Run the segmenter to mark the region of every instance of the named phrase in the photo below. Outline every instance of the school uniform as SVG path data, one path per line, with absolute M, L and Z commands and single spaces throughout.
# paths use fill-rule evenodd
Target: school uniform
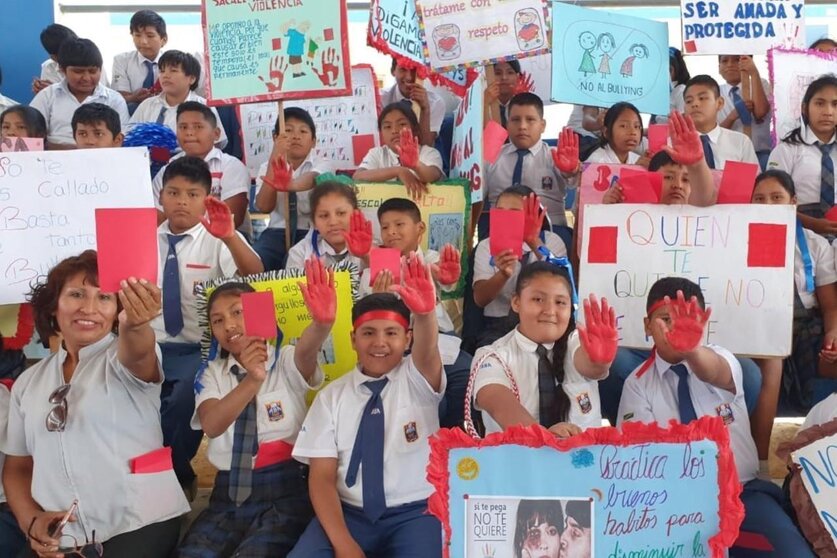
M 166 101 L 165 92 L 150 97 L 141 102 L 134 112 L 128 124 L 133 125 L 141 123 L 155 123 L 164 125 L 176 133 L 177 129 L 177 109 L 179 105 L 169 105 Z M 215 107 L 209 107 L 215 116 L 220 133 L 219 140 L 214 144 L 220 149 L 224 149 L 229 141 L 219 115 Z M 205 105 L 207 100 L 191 91 L 183 102 L 198 102 Z
M 834 393 L 814 406 L 807 415 L 800 429 L 803 430 L 817 425 L 821 425 L 831 421 L 837 418 L 837 393 Z
M 770 130 L 770 120 L 769 113 L 761 120 L 756 120 L 754 115 L 751 127 L 751 139 L 757 154 L 770 151 L 772 146 L 772 142 Z M 725 82 L 720 85 L 720 91 L 721 95 L 724 100 L 724 105 L 719 112 L 717 116 L 717 121 L 719 126 L 735 108 L 735 99 L 736 95 L 740 97 L 740 87 Z M 761 83 L 767 98 L 770 99 L 772 95 L 772 88 L 767 80 L 761 78 Z M 744 134 L 744 127 L 740 115 L 730 129 Z
M 804 206 L 819 210 L 813 215 L 821 218 L 824 214 L 833 204 L 823 196 L 823 153 L 819 145 L 819 140 L 809 126 L 802 126 L 801 132 L 802 143 L 795 144 L 782 140 L 771 152 L 768 162 L 768 168 L 783 170 L 789 173 L 794 180 L 797 198 L 797 203 L 801 212 L 810 213 Z M 826 143 L 832 170 L 837 163 L 837 133 Z M 835 193 L 831 191 L 831 198 L 835 198 Z
M 285 269 L 296 269 L 303 270 L 305 261 L 314 254 L 321 260 L 326 267 L 334 265 L 345 260 L 354 263 L 359 273 L 363 268 L 363 263 L 361 259 L 350 254 L 347 247 L 338 252 L 323 238 L 319 234 L 316 229 L 312 228 L 307 233 L 304 238 L 290 249 L 285 267 Z
M 782 508 L 782 494 L 778 486 L 757 478 L 759 464 L 756 447 L 750 432 L 750 425 L 743 393 L 742 370 L 733 354 L 718 345 L 706 345 L 706 347 L 725 359 L 731 371 L 735 389 L 734 393 L 703 382 L 695 376 L 686 361 L 677 365 L 666 362 L 658 353 L 648 369 L 637 368 L 625 382 L 618 414 L 618 425 L 628 421 L 633 421 L 666 425 L 673 419 L 679 421 L 688 406 L 677 397 L 681 382 L 686 381 L 695 417 L 716 416 L 723 418 L 730 436 L 730 443 L 739 479 L 745 485 L 741 498 L 745 507 L 745 515 L 741 530 L 760 534 L 766 537 L 774 548 L 774 554 L 767 553 L 763 556 L 813 556 L 807 544 Z M 682 379 L 677 373 L 683 369 L 685 373 Z M 734 548 L 729 554 L 734 558 L 736 553 Z M 683 368 L 672 368 L 681 364 Z
M 276 196 L 276 206 L 270 213 L 268 226 L 261 234 L 254 247 L 259 254 L 267 270 L 278 270 L 284 268 L 287 255 L 285 247 L 285 237 L 287 224 L 285 220 L 285 209 L 286 203 L 290 203 L 289 209 L 296 217 L 296 229 L 292 238 L 292 245 L 302 240 L 312 226 L 310 191 L 296 192 L 289 202 L 287 193 L 279 192 Z M 305 174 L 313 172 L 319 175 L 326 174 L 334 171 L 332 163 L 317 156 L 313 148 L 306 158 L 294 172 L 291 178 L 296 179 Z M 256 179 L 257 192 L 262 186 L 263 182 L 262 177 L 267 175 L 269 162 L 265 162 L 259 168 Z
M 251 491 L 239 504 L 236 500 L 232 471 L 237 468 L 236 435 L 243 439 L 247 431 L 245 425 L 247 409 L 220 436 L 208 439 L 207 458 L 219 470 L 208 506 L 194 522 L 179 549 L 179 556 L 200 558 L 230 556 L 265 557 L 286 556 L 313 516 L 307 485 L 308 467 L 291 458 L 291 451 L 306 414 L 305 396 L 309 390 L 319 388 L 325 377 L 319 366 L 310 381 L 303 377 L 294 362 L 295 346 L 288 345 L 277 352 L 274 346 L 268 345 L 268 362 L 273 364 L 252 403 L 255 416 L 256 453 L 253 457 Z M 246 373 L 242 365 L 230 357 L 211 361 L 199 379 L 192 425 L 196 430 L 202 429 L 197 410 L 205 401 L 222 399 L 232 392 Z
M 430 131 L 437 134 L 439 133 L 446 113 L 446 108 L 444 100 L 436 93 L 430 89 L 426 89 L 427 99 L 430 110 Z M 380 92 L 381 106 L 386 108 L 389 104 L 402 102 L 411 107 L 412 107 L 412 102 L 401 94 L 397 84 L 395 84 L 390 87 Z
M 478 349 L 474 356 L 474 366 L 479 365 L 475 373 L 473 393 L 475 408 L 481 410 L 475 403 L 480 390 L 489 385 L 500 385 L 512 390 L 512 383 L 507 376 L 504 366 L 511 375 L 518 389 L 520 403 L 533 418 L 538 419 L 540 412 L 539 378 L 538 373 L 539 359 L 538 350 L 540 345 L 525 336 L 516 328 L 489 346 Z M 569 414 L 565 422 L 570 422 L 584 429 L 601 427 L 601 412 L 598 392 L 597 381 L 588 379 L 575 369 L 574 362 L 575 353 L 581 345 L 578 333 L 574 331 L 570 334 L 563 364 L 564 382 L 554 384 L 564 391 L 570 402 Z M 487 433 L 503 431 L 502 427 L 487 413 L 483 412 L 483 420 Z M 554 353 L 554 343 L 542 344 L 547 350 L 546 354 L 551 363 Z
M 163 51 L 158 52 L 157 57 L 153 60 L 148 59 L 135 49 L 127 52 L 120 53 L 114 56 L 112 70 L 113 77 L 112 88 L 117 91 L 127 93 L 132 93 L 144 88 L 151 88 L 157 81 L 159 77 L 158 61 Z
M 41 65 L 40 79 L 49 81 L 53 84 L 60 82 L 64 79 L 64 75 L 61 73 L 59 65 L 57 61 L 51 58 L 47 58 Z M 106 70 L 103 66 L 101 69 L 100 84 L 105 87 L 110 87 L 108 76 Z
M 109 106 L 117 112 L 120 118 L 122 129 L 127 125 L 129 118 L 126 102 L 119 93 L 99 84 L 91 94 L 81 102 L 69 91 L 65 79 L 41 90 L 29 104 L 43 114 L 46 121 L 48 134 L 47 140 L 51 143 L 75 144 L 71 123 L 75 110 L 83 104 L 98 102 Z
M 700 134 L 701 140 L 704 145 L 704 155 L 710 168 L 722 170 L 727 160 L 759 164 L 752 142 L 745 134 L 717 126 L 707 134 Z M 706 141 L 711 148 L 712 163 L 710 163 L 710 156 L 706 146 Z
M 360 466 L 360 471 L 351 463 L 356 441 L 370 402 L 375 396 L 366 382 L 376 382 L 374 378 L 365 375 L 357 368 L 336 380 L 322 390 L 314 401 L 297 439 L 293 454 L 296 459 L 306 463 L 312 458 L 337 458 L 336 488 L 341 501 L 347 526 L 352 536 L 368 555 L 433 558 L 441 556 L 441 525 L 435 517 L 427 513 L 426 500 L 434 490 L 426 478 L 426 468 L 429 457 L 428 438 L 439 429 L 437 409 L 447 384 L 443 373 L 439 391 L 432 388 L 414 365 L 411 357 L 407 357 L 386 375 L 380 395 L 380 405 L 368 409 L 372 417 L 382 412 L 384 417 L 382 447 L 376 446 L 376 451 L 383 451 L 382 479 L 385 511 L 372 509 L 372 487 L 363 488 L 365 460 Z M 332 547 L 319 521 L 315 517 L 288 558 L 308 558 L 333 555 Z M 357 477 L 352 479 L 346 480 L 350 472 Z
M 95 532 L 96 541 L 102 542 L 132 533 L 139 539 L 139 530 L 151 536 L 151 525 L 161 528 L 178 521 L 179 516 L 190 510 L 171 468 L 157 473 L 132 474 L 131 468 L 132 459 L 163 448 L 163 439 L 159 421 L 159 400 L 162 382 L 145 382 L 135 377 L 119 360 L 117 337 L 109 333 L 100 340 L 81 349 L 77 366 L 69 383 L 71 388 L 66 397 L 68 413 L 64 432 L 49 432 L 43 422 L 55 405 L 49 402 L 50 395 L 64 383 L 63 364 L 68 355 L 63 346 L 55 353 L 27 369 L 17 380 L 12 389 L 5 451 L 6 455 L 31 456 L 35 464 L 31 487 L 32 497 L 43 510 L 66 510 L 74 499 L 78 499 L 77 520 L 66 525 L 62 531 L 82 543 Z M 170 551 L 176 542 L 177 530 L 167 545 Z
M 621 164 L 635 165 L 640 158 L 640 155 L 632 151 L 628 152 L 627 158 L 625 163 L 621 162 L 618 156 L 609 144 L 600 147 L 591 153 L 587 160 L 588 163 Z
M 393 151 L 387 146 L 380 146 L 371 148 L 360 164 L 357 170 L 372 170 L 383 169 L 402 166 L 398 154 Z M 440 152 L 432 147 L 421 145 L 419 152 L 419 162 L 424 165 L 438 168 L 442 175 L 441 179 L 444 179 L 443 163 Z
M 26 543 L 26 538 L 19 526 L 16 519 L 8 505 L 2 485 L 0 485 L 0 556 L 17 556 Z M 5 455 L 2 451 L 6 444 L 10 399 L 10 389 L 4 382 L 0 387 L 0 472 L 2 472 L 5 459 Z
M 195 402 L 193 388 L 194 380 L 201 363 L 200 342 L 204 331 L 199 326 L 194 288 L 197 283 L 221 277 L 231 277 L 237 273 L 236 264 L 229 250 L 223 242 L 213 236 L 199 223 L 181 235 L 173 235 L 166 220 L 158 228 L 159 279 L 158 284 L 162 290 L 162 313 L 151 322 L 163 356 L 163 367 L 166 373 L 161 408 L 163 432 L 166 444 L 172 446 L 175 470 L 182 484 L 186 484 L 194 480 L 194 473 L 189 462 L 197 451 L 202 434 L 191 429 L 190 424 Z M 172 280 L 166 273 L 166 265 L 172 253 L 171 242 L 175 242 L 173 253 L 176 257 L 172 265 L 176 265 L 178 273 Z M 179 309 L 168 302 L 176 302 L 177 295 L 170 295 L 172 286 L 179 290 Z M 178 241 L 169 237 L 183 237 Z

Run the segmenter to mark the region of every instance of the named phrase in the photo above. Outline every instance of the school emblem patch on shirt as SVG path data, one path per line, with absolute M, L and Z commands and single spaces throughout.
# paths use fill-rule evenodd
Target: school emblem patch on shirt
M 275 402 L 266 403 L 265 406 L 269 421 L 274 422 L 278 421 L 284 418 L 284 413 L 282 408 L 281 401 L 273 401 Z
M 735 419 L 733 411 L 730 404 L 722 404 L 716 407 L 717 414 L 723 419 L 725 425 L 728 425 L 734 422 Z
M 543 177 L 542 178 L 542 184 L 541 186 L 542 190 L 552 190 L 553 188 L 553 177 L 549 176 L 545 176 Z
M 584 392 L 576 397 L 578 403 L 582 413 L 587 415 L 592 409 L 592 404 L 589 397 L 588 393 Z
M 405 439 L 410 443 L 414 442 L 418 440 L 418 434 L 416 424 L 415 422 L 409 422 L 408 424 L 404 425 L 404 429 Z

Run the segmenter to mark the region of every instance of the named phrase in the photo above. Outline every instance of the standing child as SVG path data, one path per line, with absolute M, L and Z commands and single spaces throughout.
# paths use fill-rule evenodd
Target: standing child
M 435 318 L 435 292 L 430 270 L 418 257 L 412 256 L 404 268 L 405 283 L 391 288 L 401 296 L 401 301 L 390 293 L 372 294 L 358 301 L 352 309 L 353 324 L 352 341 L 358 360 L 357 368 L 332 382 L 316 398 L 301 430 L 294 451 L 294 458 L 310 462 L 310 496 L 316 515 L 288 558 L 308 558 L 332 556 L 371 556 L 440 558 L 442 554 L 441 524 L 427 509 L 427 498 L 434 490 L 426 479 L 426 467 L 429 457 L 428 438 L 439 429 L 438 408 L 446 383 L 438 347 L 438 325 Z M 403 354 L 412 341 L 412 351 L 408 357 Z
M 634 152 L 641 145 L 643 138 L 643 126 L 639 111 L 634 105 L 626 102 L 619 102 L 610 107 L 605 114 L 599 148 L 592 152 L 586 162 L 596 163 L 625 164 L 647 166 L 648 159 Z
M 159 71 L 158 64 L 160 53 L 168 40 L 165 20 L 158 14 L 150 10 L 140 10 L 132 15 L 129 25 L 131 36 L 136 49 L 116 55 L 113 62 L 113 88 L 120 93 L 128 104 L 131 112 L 142 102 L 159 91 L 158 78 Z
M 109 106 L 99 103 L 87 103 L 76 109 L 71 122 L 75 142 L 79 149 L 96 148 L 122 147 L 124 137 L 121 130 L 119 115 Z
M 211 361 L 199 380 L 192 423 L 209 436 L 208 458 L 219 470 L 208 507 L 195 520 L 179 549 L 180 558 L 219 558 L 233 555 L 264 558 L 287 555 L 313 516 L 306 487 L 308 467 L 291 458 L 293 446 L 306 413 L 305 395 L 322 384 L 324 376 L 317 362 L 317 355 L 330 332 L 336 316 L 336 296 L 333 273 L 326 271 L 321 262 L 313 259 L 306 263 L 306 284 L 300 283 L 301 292 L 313 319 L 295 344 L 279 348 L 282 338 L 280 331 L 275 346 L 245 333 L 241 294 L 255 291 L 249 284 L 238 282 L 225 283 L 211 293 L 207 310 L 214 345 L 220 347 L 221 356 Z
M 718 115 L 718 124 L 722 127 L 745 133 L 747 128 L 762 169 L 766 166 L 772 146 L 770 127 L 771 103 L 772 90 L 768 81 L 761 77 L 751 55 L 739 55 L 719 55 L 719 72 L 724 81 L 720 86 L 720 91 L 724 104 Z M 751 100 L 745 101 L 742 96 L 742 84 L 746 81 L 751 90 Z
M 487 433 L 498 432 L 511 426 L 539 424 L 559 437 L 569 437 L 587 428 L 602 426 L 597 381 L 606 377 L 617 348 L 618 336 L 614 311 L 603 298 L 601 307 L 594 296 L 584 302 L 585 326 L 575 329 L 575 289 L 567 269 L 547 262 L 535 262 L 521 269 L 511 302 L 512 308 L 519 316 L 519 325 L 512 331 L 489 346 L 481 348 L 475 353 L 468 394 L 472 394 L 477 408 L 483 411 L 483 419 Z

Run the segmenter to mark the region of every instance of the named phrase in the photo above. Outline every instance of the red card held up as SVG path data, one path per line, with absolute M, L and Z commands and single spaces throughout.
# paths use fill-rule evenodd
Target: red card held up
M 378 275 L 382 271 L 387 270 L 391 272 L 393 280 L 393 284 L 400 284 L 401 254 L 399 250 L 392 248 L 373 248 L 370 252 L 370 285 L 373 284 Z
M 157 473 L 173 469 L 172 458 L 172 451 L 171 447 L 163 447 L 158 449 L 136 457 L 130 460 L 130 469 L 132 474 L 146 474 Z
M 824 215 L 825 219 L 826 219 L 833 222 L 837 222 L 837 206 L 834 206 Z
M 668 138 L 668 126 L 664 124 L 651 124 L 648 128 L 649 151 L 655 154 L 663 149 L 667 142 Z
M 490 233 L 489 237 L 490 245 L 490 254 L 494 256 L 506 250 L 511 250 L 518 258 L 522 256 L 522 251 L 525 216 L 524 211 L 499 209 L 492 208 L 490 211 Z
M 359 165 L 371 149 L 375 147 L 375 136 L 372 134 L 364 134 L 360 135 L 353 135 L 352 138 L 353 160 L 355 165 Z
M 95 212 L 98 268 L 100 289 L 105 292 L 116 292 L 120 290 L 120 282 L 131 277 L 143 279 L 156 284 L 158 276 L 157 211 L 153 208 L 97 208 Z
M 243 313 L 245 334 L 249 336 L 258 337 L 266 339 L 275 339 L 277 335 L 277 330 L 274 297 L 272 291 L 265 291 L 263 292 L 257 292 L 243 293 L 241 296 L 242 311 Z
M 641 171 L 635 171 L 631 169 L 623 169 L 619 179 L 625 203 L 659 203 L 661 189 L 662 187 L 662 175 L 655 172 Z
M 494 164 L 508 136 L 508 131 L 501 125 L 495 121 L 489 121 L 486 126 L 483 133 L 483 154 L 485 162 Z
M 726 203 L 740 203 L 738 204 L 750 203 L 755 183 L 755 180 L 760 170 L 758 164 L 734 161 L 727 161 L 725 164 L 718 193 L 717 203 L 721 204 Z

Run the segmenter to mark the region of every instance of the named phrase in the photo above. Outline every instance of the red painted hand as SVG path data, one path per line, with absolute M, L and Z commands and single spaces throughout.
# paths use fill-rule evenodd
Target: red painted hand
M 331 87 L 336 85 L 340 69 L 336 64 L 339 63 L 340 57 L 336 50 L 332 47 L 325 50 L 321 53 L 321 60 L 322 72 L 318 71 L 316 67 L 311 68 L 325 87 Z
M 669 118 L 669 135 L 671 139 L 671 146 L 667 145 L 662 147 L 675 162 L 684 165 L 692 165 L 704 158 L 703 148 L 699 134 L 690 116 L 681 114 L 677 111 L 673 111 Z
M 524 240 L 530 247 L 539 244 L 539 239 L 546 213 L 540 202 L 539 197 L 533 193 L 527 196 L 524 201 Z
M 268 92 L 274 92 L 282 90 L 285 72 L 289 66 L 288 63 L 283 56 L 275 56 L 271 61 L 269 67 L 269 76 L 267 80 L 262 76 L 258 76 L 259 81 L 260 80 L 266 85 Z
M 561 133 L 558 147 L 552 149 L 552 155 L 554 164 L 563 174 L 573 174 L 578 170 L 579 164 L 579 142 L 578 137 L 574 131 L 569 127 L 565 127 Z
M 402 165 L 407 168 L 414 169 L 418 166 L 419 160 L 419 149 L 417 140 L 409 128 L 403 128 L 400 133 L 400 143 L 397 147 L 397 151 Z
M 354 256 L 359 257 L 363 257 L 369 254 L 372 244 L 372 223 L 366 219 L 362 211 L 355 209 L 350 220 L 349 230 L 343 233 L 346 241 L 349 252 Z
M 585 321 L 585 326 L 578 326 L 579 337 L 585 351 L 592 362 L 599 364 L 607 364 L 614 360 L 618 347 L 618 333 L 616 327 L 616 320 L 615 311 L 603 297 L 600 307 L 595 295 L 591 294 L 589 298 L 583 302 Z
M 664 298 L 666 303 L 670 308 L 670 316 L 672 324 L 670 328 L 662 320 L 658 318 L 667 340 L 673 349 L 682 353 L 689 353 L 695 350 L 700 344 L 704 334 L 704 330 L 711 314 L 711 309 L 702 310 L 698 304 L 697 297 L 693 296 L 690 301 L 686 301 L 681 290 L 677 292 L 677 300 L 673 301 L 668 297 Z
M 518 78 L 518 80 L 515 86 L 514 94 L 527 93 L 534 92 L 535 86 L 534 82 L 530 74 L 526 72 L 521 72 Z
M 336 318 L 337 304 L 333 270 L 327 270 L 317 257 L 312 255 L 305 263 L 306 283 L 300 282 L 298 284 L 303 296 L 306 305 L 315 323 L 327 325 L 333 324 Z
M 212 196 L 208 196 L 205 200 L 206 216 L 201 218 L 201 222 L 211 235 L 222 240 L 231 237 L 235 234 L 235 228 L 232 214 L 228 206 L 223 202 Z
M 446 286 L 455 284 L 459 280 L 461 273 L 460 252 L 452 245 L 448 243 L 443 246 L 440 256 L 439 264 L 433 264 L 432 269 L 439 283 Z
M 288 192 L 293 175 L 293 169 L 284 156 L 281 155 L 276 158 L 272 159 L 270 163 L 272 172 L 262 177 L 263 182 L 278 192 Z
M 436 301 L 436 294 L 429 267 L 425 265 L 421 258 L 416 253 L 411 253 L 406 263 L 402 264 L 402 285 L 394 285 L 390 287 L 391 291 L 397 293 L 412 312 L 420 315 L 429 314 L 435 311 Z

